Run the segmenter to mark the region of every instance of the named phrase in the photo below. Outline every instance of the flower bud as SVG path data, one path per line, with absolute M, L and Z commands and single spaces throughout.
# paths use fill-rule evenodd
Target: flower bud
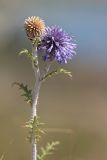
M 45 23 L 44 22 L 41 18 L 34 16 L 30 17 L 27 17 L 29 18 L 25 19 L 24 25 L 25 29 L 28 39 L 32 40 L 37 37 L 41 37 L 41 36 L 45 30 Z

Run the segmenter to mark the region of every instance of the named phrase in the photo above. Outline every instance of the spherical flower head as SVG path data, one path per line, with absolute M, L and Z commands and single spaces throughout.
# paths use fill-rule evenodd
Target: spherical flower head
M 29 18 L 25 19 L 24 25 L 26 33 L 29 39 L 32 40 L 37 37 L 40 37 L 43 33 L 45 30 L 45 23 L 44 22 L 41 18 L 34 16 L 30 17 L 27 17 Z
M 75 53 L 76 44 L 73 43 L 73 41 L 72 37 L 71 37 L 60 28 L 56 26 L 52 26 L 54 27 L 48 27 L 45 29 L 45 33 L 42 39 L 40 46 L 38 48 L 38 52 L 39 52 L 43 53 L 43 57 L 44 61 L 48 60 L 53 61 L 51 60 L 56 60 L 57 62 L 62 64 L 63 63 L 67 63 L 70 58 L 71 60 L 73 56 L 76 52 Z

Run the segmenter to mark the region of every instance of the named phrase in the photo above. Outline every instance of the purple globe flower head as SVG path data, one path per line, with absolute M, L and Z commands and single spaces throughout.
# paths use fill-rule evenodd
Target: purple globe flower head
M 67 63 L 69 59 L 72 59 L 73 55 L 76 54 L 75 50 L 76 46 L 77 45 L 73 43 L 73 41 L 72 37 L 71 37 L 60 28 L 56 26 L 52 26 L 54 27 L 48 27 L 45 29 L 45 33 L 42 38 L 41 44 L 38 47 L 38 52 L 39 52 L 43 53 L 43 57 L 44 61 L 48 60 L 53 61 L 51 60 L 56 60 L 57 62 L 62 64 L 63 63 Z

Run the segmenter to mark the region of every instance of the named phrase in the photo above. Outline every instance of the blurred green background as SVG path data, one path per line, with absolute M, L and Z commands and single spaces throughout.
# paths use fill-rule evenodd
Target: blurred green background
M 48 158 L 54 160 L 106 160 L 107 158 L 107 53 L 107 1 L 103 0 L 53 0 L 0 0 L 0 155 L 5 152 L 5 159 L 10 160 L 14 159 L 17 160 L 31 159 L 31 153 L 30 144 L 26 141 L 27 131 L 24 127 L 25 123 L 29 119 L 31 108 L 24 102 L 22 97 L 20 97 L 20 92 L 16 87 L 12 88 L 11 84 L 16 81 L 27 83 L 31 88 L 34 84 L 34 75 L 30 63 L 24 56 L 18 57 L 18 53 L 22 48 L 26 48 L 30 49 L 30 43 L 27 39 L 23 27 L 24 19 L 29 16 L 36 15 L 42 17 L 45 21 L 47 25 L 58 25 L 64 28 L 69 34 L 74 35 L 78 45 L 77 50 L 77 54 L 69 64 L 65 67 L 72 71 L 73 77 L 72 82 L 67 76 L 59 75 L 50 79 L 44 83 L 41 89 L 39 101 L 38 112 L 41 118 L 41 121 L 45 122 L 45 127 L 50 129 L 52 131 L 44 135 L 39 145 L 45 145 L 46 141 L 58 140 L 60 141 L 60 145 L 53 156 Z M 67 131 L 71 130 L 71 132 Z

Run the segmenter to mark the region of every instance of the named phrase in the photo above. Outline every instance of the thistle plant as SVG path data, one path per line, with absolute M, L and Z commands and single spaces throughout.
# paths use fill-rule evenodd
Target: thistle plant
M 72 78 L 71 72 L 66 70 L 63 68 L 61 68 L 62 64 L 66 64 L 76 53 L 75 51 L 76 45 L 73 41 L 72 37 L 70 36 L 65 32 L 64 32 L 62 28 L 55 26 L 50 27 L 46 27 L 44 22 L 41 18 L 34 16 L 25 19 L 24 26 L 27 37 L 30 41 L 32 48 L 31 52 L 26 49 L 24 49 L 19 53 L 20 55 L 25 54 L 30 60 L 32 64 L 32 68 L 34 72 L 35 78 L 35 82 L 34 86 L 32 90 L 27 87 L 29 86 L 22 84 L 24 83 L 15 82 L 14 84 L 19 86 L 19 88 L 23 90 L 23 94 L 21 95 L 25 98 L 24 100 L 31 105 L 31 114 L 30 119 L 31 120 L 26 123 L 26 127 L 29 128 L 29 133 L 28 138 L 31 143 L 32 147 L 32 160 L 42 160 L 49 154 L 53 151 L 55 147 L 60 142 L 56 142 L 48 143 L 47 144 L 45 148 L 41 147 L 41 153 L 42 154 L 38 155 L 37 150 L 37 144 L 41 136 L 44 132 L 41 128 L 42 123 L 39 120 L 37 113 L 37 107 L 39 94 L 42 83 L 49 78 L 60 73 L 63 73 L 67 75 L 71 78 Z M 53 67 L 56 62 L 58 64 L 57 68 Z M 40 63 L 42 63 L 42 67 L 41 68 Z

